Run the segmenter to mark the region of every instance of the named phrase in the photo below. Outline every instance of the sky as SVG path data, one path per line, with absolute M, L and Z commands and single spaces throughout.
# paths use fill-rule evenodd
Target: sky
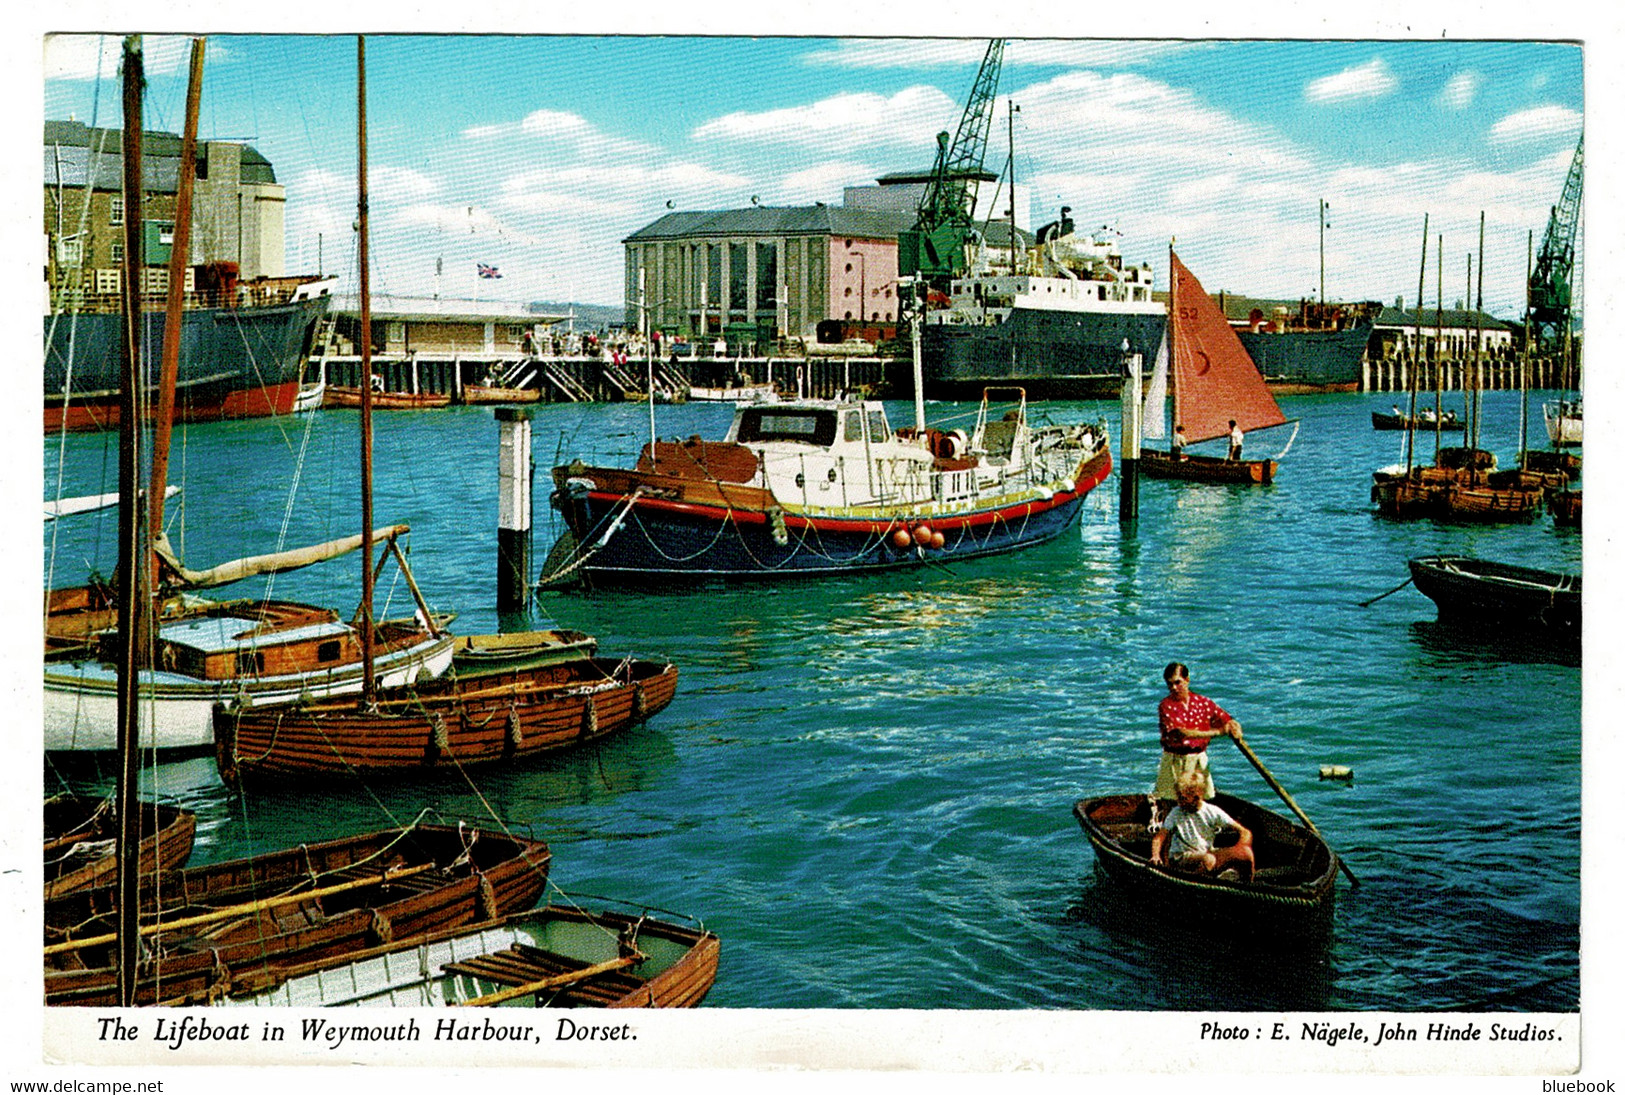
M 1585 121 L 1582 46 L 1554 41 L 1047 39 L 1008 40 L 986 165 L 1005 170 L 1014 102 L 1015 179 L 1031 191 L 1031 224 L 1052 220 L 1064 203 L 1080 226 L 1113 232 L 1128 262 L 1150 262 L 1165 286 L 1169 240 L 1208 289 L 1286 299 L 1320 294 L 1320 202 L 1326 202 L 1325 291 L 1329 299 L 1415 300 L 1420 279 L 1430 306 L 1441 291 L 1447 308 L 1477 293 L 1479 215 L 1484 216 L 1483 304 L 1494 316 L 1520 316 L 1531 232 L 1537 249 L 1552 205 L 1558 201 Z M 931 164 L 937 131 L 956 128 L 988 39 L 638 36 L 373 35 L 366 39 L 373 282 L 376 291 L 487 300 L 621 303 L 625 237 L 669 211 L 840 203 L 844 187 Z M 351 36 L 223 35 L 208 38 L 200 128 L 203 138 L 247 141 L 268 158 L 286 188 L 287 270 L 336 273 L 354 287 L 356 41 Z M 117 38 L 71 33 L 45 39 L 44 117 L 118 125 Z M 181 131 L 187 47 L 183 37 L 147 37 L 148 128 Z M 478 263 L 497 266 L 501 279 L 477 278 Z M 1429 236 L 1426 272 L 1421 271 L 1424 215 Z

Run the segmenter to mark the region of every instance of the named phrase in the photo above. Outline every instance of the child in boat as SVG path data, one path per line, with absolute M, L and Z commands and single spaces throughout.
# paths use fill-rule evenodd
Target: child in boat
M 1152 864 L 1200 874 L 1223 874 L 1232 870 L 1243 883 L 1253 879 L 1254 867 L 1251 832 L 1218 806 L 1203 799 L 1204 777 L 1191 772 L 1179 781 L 1177 806 L 1167 814 L 1152 838 L 1150 860 Z M 1237 837 L 1221 846 L 1217 843 L 1226 831 L 1233 831 Z

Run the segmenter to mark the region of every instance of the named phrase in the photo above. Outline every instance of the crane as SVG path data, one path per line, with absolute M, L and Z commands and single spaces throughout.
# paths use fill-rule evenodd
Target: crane
M 1583 186 L 1583 132 L 1575 151 L 1559 203 L 1552 207 L 1549 218 L 1527 287 L 1527 326 L 1536 352 L 1553 353 L 1560 348 L 1571 319 L 1575 247 Z
M 965 241 L 972 230 L 974 203 L 973 179 L 981 172 L 989 136 L 1005 40 L 992 39 L 987 49 L 952 141 L 946 131 L 937 135 L 937 153 L 932 172 L 917 208 L 917 219 L 913 228 L 899 234 L 899 274 L 918 277 L 926 282 L 943 282 L 965 271 L 967 264 Z

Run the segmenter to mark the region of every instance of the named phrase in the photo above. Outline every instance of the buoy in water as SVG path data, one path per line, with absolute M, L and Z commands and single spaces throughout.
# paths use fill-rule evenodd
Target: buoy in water
M 913 542 L 918 545 L 923 546 L 928 546 L 931 539 L 932 531 L 928 525 L 922 523 L 913 530 Z
M 931 542 L 930 546 L 934 549 L 942 549 L 945 545 L 946 539 L 944 534 L 939 531 L 933 531 L 931 534 Z
M 906 549 L 911 545 L 912 541 L 911 535 L 908 529 L 904 528 L 899 528 L 893 534 L 892 539 L 894 546 L 900 549 Z
M 1319 775 L 1322 780 L 1335 780 L 1347 782 L 1352 782 L 1354 775 L 1353 771 L 1350 767 L 1343 765 L 1321 765 L 1319 769 Z

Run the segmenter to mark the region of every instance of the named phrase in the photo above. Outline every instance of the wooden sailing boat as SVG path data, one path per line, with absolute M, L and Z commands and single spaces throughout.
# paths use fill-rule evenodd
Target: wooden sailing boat
M 171 253 L 162 374 L 157 390 L 147 526 L 146 575 L 157 588 L 140 594 L 155 606 L 156 651 L 142 669 L 145 746 L 170 751 L 212 748 L 211 708 L 229 695 L 240 702 L 277 703 L 300 697 L 354 693 L 362 688 L 361 635 L 329 609 L 291 602 L 242 600 L 218 602 L 195 597 L 195 593 L 258 575 L 283 573 L 359 549 L 367 537 L 350 537 L 311 547 L 257 556 L 198 571 L 186 568 L 171 549 L 163 531 L 169 443 L 180 358 L 184 275 L 187 261 L 197 122 L 202 79 L 203 41 L 194 42 L 177 196 L 176 243 Z M 116 748 L 115 709 L 119 680 L 108 635 L 116 622 L 120 587 L 94 581 L 86 586 L 48 591 L 45 598 L 44 743 L 47 752 L 104 752 Z M 401 524 L 372 532 L 373 539 L 385 539 L 417 602 L 415 618 L 377 623 L 377 669 L 392 684 L 443 673 L 451 664 L 453 640 L 421 599 L 396 540 L 408 527 Z M 140 160 L 137 139 L 126 136 L 127 159 Z M 125 278 L 139 286 L 142 263 L 134 262 Z M 140 315 L 138 296 L 129 305 Z
M 483 676 L 380 690 L 369 674 L 358 706 L 345 700 L 274 706 L 232 704 L 215 710 L 214 737 L 218 769 L 229 786 L 278 779 L 308 780 L 312 775 L 381 775 L 457 769 L 469 764 L 507 761 L 579 744 L 643 721 L 669 704 L 676 687 L 676 667 L 656 662 L 576 659 L 558 664 L 512 669 Z M 369 268 L 367 263 L 365 85 L 363 69 L 360 96 L 360 294 L 363 331 L 369 324 Z M 361 403 L 363 531 L 371 527 L 371 389 L 364 389 Z M 371 570 L 365 569 L 362 611 L 371 612 Z M 370 372 L 370 350 L 363 341 L 362 373 Z
M 140 707 L 149 701 L 141 672 L 150 658 L 151 546 L 140 487 L 145 388 L 134 325 L 139 313 L 138 279 L 129 276 L 120 443 L 120 543 L 116 731 L 120 763 L 114 801 L 117 829 L 115 882 L 56 895 L 44 905 L 46 1003 L 128 1007 L 137 1003 L 201 1002 L 230 991 L 234 969 L 266 971 L 285 963 L 342 962 L 359 947 L 389 939 L 397 929 L 408 935 L 502 916 L 532 906 L 545 889 L 550 854 L 543 842 L 454 826 L 417 824 L 142 878 L 142 810 L 135 797 L 141 741 Z M 127 263 L 139 271 L 142 242 L 140 143 L 143 81 L 140 37 L 125 40 L 124 65 L 126 148 Z M 371 636 L 371 620 L 365 619 L 361 634 Z
M 115 799 L 60 793 L 44 801 L 44 895 L 47 900 L 85 888 L 112 884 L 115 880 L 118 858 Z M 172 805 L 142 803 L 141 838 L 138 853 L 138 870 L 145 875 L 182 866 L 191 853 L 196 829 L 195 812 Z
M 1175 423 L 1183 427 L 1187 445 L 1227 436 L 1233 423 L 1245 432 L 1281 425 L 1287 421 L 1256 367 L 1222 313 L 1197 280 L 1170 248 L 1170 296 L 1168 334 L 1172 344 L 1171 369 Z M 1265 484 L 1272 482 L 1278 466 L 1275 460 L 1222 459 L 1181 451 L 1178 455 L 1145 449 L 1141 454 L 1140 470 L 1149 477 L 1214 483 Z
M 1374 471 L 1370 496 L 1381 515 L 1400 518 L 1421 517 L 1460 522 L 1499 523 L 1530 520 L 1540 512 L 1549 480 L 1544 474 L 1523 469 L 1497 471 L 1495 454 L 1477 447 L 1480 427 L 1477 393 L 1470 390 L 1465 445 L 1457 447 L 1442 447 L 1435 432 L 1435 463 L 1421 466 L 1414 461 L 1415 431 L 1406 431 L 1406 464 Z M 1482 280 L 1483 218 L 1481 213 L 1479 268 L 1479 305 L 1482 309 Z M 1422 273 L 1418 279 L 1425 282 L 1427 231 L 1425 218 Z M 1413 412 L 1416 401 L 1415 376 L 1413 369 L 1410 398 Z M 1421 307 L 1417 311 L 1417 348 L 1421 343 Z M 1477 344 L 1472 375 L 1476 378 Z M 1439 308 L 1442 315 L 1442 275 Z M 1442 235 L 1439 264 L 1442 269 Z

